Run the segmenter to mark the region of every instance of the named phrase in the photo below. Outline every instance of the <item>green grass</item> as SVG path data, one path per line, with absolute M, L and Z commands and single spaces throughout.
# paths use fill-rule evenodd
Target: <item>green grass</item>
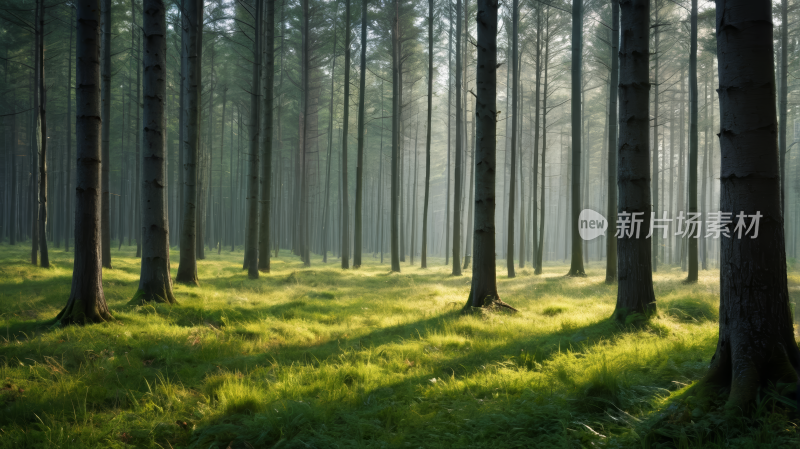
M 241 269 L 242 253 L 210 253 L 198 266 L 201 287 L 175 286 L 178 305 L 127 306 L 138 284 L 139 264 L 129 246 L 113 253 L 113 269 L 104 271 L 105 293 L 116 322 L 84 327 L 52 328 L 46 322 L 57 314 L 70 293 L 71 255 L 51 248 L 52 269 L 45 270 L 28 264 L 29 247 L 0 247 L 0 448 L 50 447 L 345 448 L 525 447 L 530 448 L 618 447 L 800 447 L 799 420 L 791 414 L 782 396 L 765 391 L 753 416 L 732 416 L 721 411 L 722 399 L 696 398 L 687 387 L 702 377 L 717 342 L 718 271 L 702 271 L 697 285 L 685 285 L 679 268 L 665 269 L 654 275 L 659 315 L 640 328 L 620 328 L 608 320 L 614 308 L 616 287 L 604 285 L 604 265 L 591 263 L 586 278 L 565 278 L 566 265 L 548 265 L 539 277 L 528 267 L 509 280 L 498 270 L 498 288 L 503 300 L 520 310 L 519 314 L 494 313 L 460 316 L 469 289 L 469 276 L 453 278 L 442 260 L 432 260 L 428 271 L 404 265 L 402 274 L 391 274 L 368 255 L 361 270 L 341 271 L 335 258 L 325 266 L 317 256 L 308 270 L 286 250 L 272 261 L 272 273 L 252 282 Z M 791 289 L 800 281 L 800 275 L 790 274 Z M 172 253 L 173 277 L 177 268 L 177 252 Z

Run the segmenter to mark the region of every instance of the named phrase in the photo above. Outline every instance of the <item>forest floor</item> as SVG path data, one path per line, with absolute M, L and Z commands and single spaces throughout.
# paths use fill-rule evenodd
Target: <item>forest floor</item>
M 131 246 L 112 251 L 114 268 L 104 271 L 105 294 L 116 321 L 100 325 L 60 328 L 48 323 L 64 305 L 70 292 L 72 255 L 51 247 L 51 270 L 29 265 L 29 245 L 0 249 L 0 448 L 119 448 L 136 447 L 159 448 L 358 448 L 515 447 L 538 448 L 608 447 L 800 447 L 800 420 L 781 395 L 764 391 L 753 414 L 722 413 L 723 398 L 696 398 L 688 387 L 704 375 L 717 342 L 719 271 L 702 271 L 697 285 L 682 284 L 685 274 L 676 267 L 662 269 L 654 276 L 659 315 L 643 327 L 620 327 L 608 320 L 615 306 L 616 287 L 604 285 L 604 264 L 590 263 L 585 278 L 566 278 L 567 265 L 546 265 L 542 276 L 534 276 L 532 268 L 519 269 L 514 280 L 497 270 L 501 298 L 521 313 L 487 312 L 465 317 L 459 313 L 469 292 L 469 276 L 454 277 L 438 258 L 427 271 L 402 263 L 402 274 L 392 274 L 368 254 L 362 269 L 342 271 L 336 258 L 324 265 L 317 255 L 308 269 L 286 250 L 272 260 L 272 273 L 250 282 L 242 270 L 242 252 L 207 252 L 207 259 L 199 262 L 200 287 L 175 286 L 178 305 L 128 306 L 138 286 L 139 263 Z M 790 272 L 790 290 L 798 290 L 800 273 Z M 172 252 L 173 277 L 179 256 Z

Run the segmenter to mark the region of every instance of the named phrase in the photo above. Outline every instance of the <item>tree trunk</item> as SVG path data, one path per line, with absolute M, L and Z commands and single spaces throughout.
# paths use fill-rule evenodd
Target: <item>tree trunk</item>
M 363 174 L 365 135 L 365 123 L 366 59 L 367 37 L 367 0 L 362 0 L 360 72 L 359 89 L 358 134 L 357 151 L 355 217 L 353 268 L 360 268 L 362 255 L 362 219 L 363 197 Z M 348 28 L 346 41 L 349 43 L 350 37 L 350 32 Z M 347 9 L 349 12 L 349 0 L 347 0 Z M 349 53 L 349 44 L 346 52 Z M 350 18 L 348 14 L 348 25 Z
M 342 145 L 342 206 L 341 241 L 342 247 L 341 266 L 344 270 L 349 268 L 350 245 L 349 236 L 349 214 L 348 161 L 347 163 L 349 127 L 349 106 L 350 84 L 350 50 L 351 42 L 350 17 L 350 0 L 345 0 L 345 21 L 344 76 L 343 120 Z
M 392 121 L 391 188 L 390 236 L 391 266 L 392 272 L 400 272 L 399 225 L 398 221 L 400 193 L 399 174 L 400 131 L 399 126 L 399 115 L 401 106 L 399 96 L 401 91 L 400 80 L 400 65 L 399 22 L 400 18 L 399 11 L 399 0 L 393 0 L 393 11 L 391 36 L 392 44 Z
M 550 41 L 549 30 L 549 6 L 545 22 L 545 29 L 547 33 L 545 43 L 543 95 L 542 108 L 542 158 L 541 163 L 542 167 L 541 182 L 541 193 L 540 204 L 541 212 L 539 230 L 539 242 L 535 273 L 533 274 L 541 274 L 543 270 L 543 255 L 544 245 L 545 215 L 546 205 L 545 201 L 546 183 L 546 161 L 547 139 L 547 117 L 548 79 L 549 57 L 549 45 Z
M 538 258 L 539 246 L 543 244 L 538 238 L 538 211 L 539 203 L 537 205 L 539 161 L 540 119 L 541 89 L 542 38 L 542 9 L 541 4 L 537 9 L 536 60 L 535 92 L 533 109 L 534 119 L 533 159 L 531 193 L 531 211 L 532 215 L 531 219 L 532 237 L 531 260 L 534 270 L 534 274 L 540 273 L 541 269 L 538 263 Z
M 612 0 L 611 59 L 611 68 L 609 88 L 608 133 L 608 192 L 607 215 L 608 229 L 606 233 L 606 284 L 612 284 L 617 282 L 617 239 L 616 235 L 617 215 L 617 143 L 618 109 L 619 63 L 619 2 Z
M 477 27 L 477 60 L 476 89 L 477 95 L 475 109 L 477 150 L 475 156 L 475 212 L 473 244 L 474 251 L 471 289 L 463 312 L 470 312 L 472 308 L 495 305 L 506 306 L 499 298 L 496 285 L 495 234 L 495 200 L 497 107 L 496 103 L 497 77 L 497 21 L 498 3 L 491 0 L 478 0 Z M 460 29 L 460 20 L 456 26 Z
M 788 119 L 787 115 L 788 107 L 788 30 L 789 26 L 788 13 L 788 0 L 781 0 L 781 45 L 780 78 L 780 110 L 778 142 L 779 148 L 780 170 L 781 210 L 783 217 L 786 217 L 786 210 L 785 206 L 786 200 L 786 174 L 787 132 Z
M 690 18 L 690 47 L 689 70 L 690 113 L 689 150 L 688 199 L 688 214 L 697 214 L 697 192 L 698 138 L 698 96 L 697 73 L 697 28 L 698 0 L 692 0 L 692 6 Z M 687 282 L 698 282 L 698 239 L 691 236 L 687 239 L 688 247 L 688 271 Z
M 274 44 L 275 0 L 267 0 L 264 6 L 266 10 L 265 18 L 266 24 L 266 36 L 265 49 L 262 53 L 265 59 L 263 68 L 264 74 L 263 99 L 262 104 L 263 124 L 262 128 L 264 132 L 262 146 L 261 201 L 259 229 L 258 270 L 270 273 L 270 225 L 272 170 L 273 104 L 274 58 Z
M 773 45 L 773 35 L 770 2 L 763 0 L 727 0 L 716 4 L 717 53 L 719 58 L 719 92 L 721 115 L 721 210 L 738 214 L 731 218 L 736 225 L 730 238 L 721 237 L 720 298 L 719 341 L 705 380 L 730 388 L 728 406 L 739 407 L 753 404 L 761 388 L 775 382 L 796 381 L 800 370 L 800 352 L 794 339 L 787 280 L 783 219 L 781 207 L 780 157 L 778 153 Z M 749 234 L 740 227 L 746 224 L 755 227 Z
M 166 97 L 167 32 L 166 15 L 164 0 L 144 0 L 143 9 L 144 57 L 143 103 L 144 139 L 142 166 L 142 256 L 139 286 L 132 302 L 141 303 L 152 301 L 171 303 L 176 303 L 172 290 L 172 281 L 170 275 L 169 225 L 164 191 L 166 183 L 166 142 L 164 138 L 166 127 L 165 101 Z
M 456 68 L 455 91 L 456 101 L 455 105 L 456 119 L 456 125 L 455 164 L 453 213 L 452 262 L 452 276 L 461 276 L 461 260 L 460 255 L 461 233 L 462 159 L 463 146 L 462 141 L 462 97 L 461 93 L 462 85 L 462 56 L 461 52 L 462 38 L 462 5 L 461 0 L 456 0 Z M 485 26 L 496 28 L 496 6 L 492 6 L 494 13 L 494 25 L 489 24 Z M 484 12 L 492 16 L 490 12 Z M 490 16 L 486 20 L 491 20 Z M 496 52 L 494 58 L 496 59 Z
M 653 127 L 652 172 L 652 181 L 651 185 L 652 193 L 653 211 L 656 217 L 661 217 L 659 201 L 659 106 L 659 51 L 660 37 L 659 8 L 656 1 L 654 16 L 655 21 L 654 28 L 654 81 L 654 94 L 653 98 L 654 102 Z M 652 249 L 652 268 L 653 272 L 657 272 L 660 241 L 655 232 L 651 239 Z
M 571 264 L 568 276 L 585 276 L 583 261 L 582 241 L 580 236 L 578 219 L 581 208 L 581 193 L 580 188 L 581 176 L 581 148 L 582 128 L 581 111 L 582 79 L 583 23 L 583 0 L 574 0 L 572 8 L 572 42 L 571 85 L 572 162 L 571 185 L 571 223 L 567 224 L 571 231 L 571 239 L 572 245 Z
M 40 140 L 39 163 L 39 224 L 39 249 L 41 258 L 40 263 L 43 268 L 50 268 L 46 233 L 48 213 L 47 202 L 48 179 L 47 162 L 47 153 L 48 145 L 47 138 L 45 73 L 44 68 L 45 58 L 44 54 L 45 24 L 45 9 L 44 0 L 40 0 L 38 20 L 39 35 L 37 56 L 38 60 L 39 74 L 36 87 L 39 91 L 39 127 L 38 136 Z
M 103 35 L 102 46 L 102 85 L 101 90 L 102 114 L 101 118 L 102 126 L 101 150 L 102 154 L 102 187 L 101 200 L 102 204 L 101 219 L 102 262 L 104 268 L 112 268 L 110 246 L 110 192 L 110 142 L 111 112 L 111 10 L 112 4 L 111 0 L 102 0 L 102 31 Z
M 71 292 L 65 308 L 55 318 L 63 325 L 92 323 L 112 320 L 107 306 L 102 284 L 101 235 L 100 223 L 101 217 L 101 150 L 100 146 L 101 126 L 100 29 L 101 13 L 99 0 L 78 0 L 76 4 L 77 18 L 77 47 L 76 56 L 77 64 L 76 77 L 77 81 L 76 100 L 77 176 L 75 226 L 75 251 Z
M 39 83 L 42 58 L 39 57 L 40 46 L 39 42 L 43 35 L 39 30 L 40 16 L 44 13 L 41 9 L 41 0 L 36 0 L 35 4 L 34 35 L 33 51 L 34 57 L 34 74 L 29 83 L 33 82 L 32 91 L 33 91 L 32 120 L 33 132 L 28 131 L 31 138 L 29 165 L 30 169 L 29 209 L 31 241 L 31 263 L 38 266 L 39 244 L 39 201 L 38 162 L 40 158 L 41 148 L 40 97 L 41 91 Z
M 261 52 L 263 21 L 263 4 L 257 1 L 256 6 L 253 57 L 253 63 L 251 104 L 249 130 L 250 136 L 250 152 L 247 191 L 247 231 L 245 257 L 245 267 L 248 271 L 248 278 L 257 280 L 259 276 L 258 266 L 259 236 L 258 216 L 259 184 L 259 136 L 260 130 L 259 126 L 260 112 L 259 96 L 261 92 L 260 77 L 262 50 Z
M 179 266 L 176 278 L 177 282 L 193 285 L 198 285 L 196 254 L 197 224 L 197 190 L 199 143 L 200 106 L 201 96 L 201 43 L 203 12 L 203 0 L 185 0 L 187 23 L 184 39 L 185 44 L 182 50 L 186 52 L 186 89 L 185 98 L 187 109 L 187 122 L 183 153 L 184 157 L 183 214 L 181 221 L 181 226 Z
M 516 192 L 516 157 L 518 114 L 519 71 L 517 70 L 518 62 L 518 34 L 519 0 L 513 0 L 512 5 L 512 54 L 509 63 L 508 70 L 512 70 L 512 90 L 511 94 L 512 102 L 511 109 L 508 113 L 511 119 L 511 124 L 510 159 L 511 157 L 509 192 L 508 200 L 507 235 L 506 266 L 507 265 L 508 278 L 515 278 L 514 261 L 514 223 Z
M 422 227 L 421 256 L 421 268 L 427 268 L 428 222 L 428 211 L 430 195 L 430 171 L 431 137 L 432 101 L 433 69 L 433 54 L 434 56 L 433 39 L 434 0 L 429 0 L 428 9 L 428 83 L 426 133 L 425 174 L 425 180 L 423 210 Z
M 620 4 L 621 13 L 622 39 L 620 51 L 619 105 L 619 122 L 620 136 L 619 140 L 618 179 L 619 195 L 618 212 L 631 215 L 629 222 L 640 220 L 641 229 L 622 229 L 618 241 L 618 292 L 616 308 L 612 317 L 623 323 L 656 313 L 655 298 L 653 290 L 651 262 L 652 247 L 640 230 L 648 230 L 651 216 L 649 160 L 649 40 L 650 0 L 622 0 Z

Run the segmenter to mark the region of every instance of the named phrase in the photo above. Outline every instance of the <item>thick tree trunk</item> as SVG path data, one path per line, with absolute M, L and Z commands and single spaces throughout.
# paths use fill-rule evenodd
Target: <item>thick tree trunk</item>
M 689 142 L 688 207 L 688 214 L 696 214 L 698 210 L 697 204 L 698 148 L 698 95 L 697 72 L 697 26 L 698 0 L 692 0 L 692 8 L 690 16 L 690 54 L 689 63 L 690 119 Z M 687 282 L 698 282 L 698 239 L 693 236 L 688 236 L 687 242 L 688 246 L 688 271 Z
M 796 381 L 800 370 L 800 351 L 795 342 L 787 283 L 784 233 L 780 191 L 780 157 L 778 153 L 772 23 L 770 2 L 766 0 L 727 0 L 716 4 L 717 53 L 719 58 L 719 92 L 721 115 L 720 143 L 722 152 L 721 177 L 721 210 L 733 212 L 730 238 L 721 237 L 719 341 L 705 380 L 731 388 L 728 405 L 738 407 L 753 403 L 760 389 L 774 382 Z M 749 234 L 738 226 L 745 225 L 755 227 Z
M 608 196 L 607 211 L 608 229 L 606 233 L 606 284 L 612 284 L 617 282 L 617 239 L 616 235 L 617 215 L 617 146 L 618 106 L 619 66 L 619 2 L 613 0 L 612 4 L 611 55 L 611 69 L 609 87 L 608 133 Z
M 367 32 L 367 0 L 362 0 L 360 72 L 359 87 L 358 135 L 357 151 L 355 216 L 353 268 L 360 268 L 362 261 L 362 219 L 363 197 L 363 175 L 365 136 L 365 96 Z M 349 30 L 348 33 L 348 42 L 350 35 Z M 349 11 L 349 0 L 348 1 L 348 9 Z
M 103 35 L 102 46 L 102 85 L 101 90 L 102 114 L 101 118 L 102 124 L 102 189 L 101 200 L 102 204 L 101 221 L 102 261 L 104 268 L 112 268 L 110 246 L 110 192 L 110 148 L 111 106 L 111 8 L 112 4 L 111 0 L 102 0 L 102 31 Z
M 571 231 L 572 252 L 569 276 L 585 276 L 583 261 L 582 241 L 580 236 L 578 219 L 581 209 L 581 193 L 580 188 L 581 176 L 581 146 L 582 132 L 581 105 L 582 83 L 583 19 L 583 0 L 574 0 L 572 8 L 571 91 L 572 154 L 571 169 L 571 215 L 568 227 Z
M 478 36 L 477 41 L 478 54 L 477 61 L 476 88 L 477 95 L 475 109 L 477 150 L 475 156 L 475 212 L 473 245 L 474 249 L 473 268 L 470 293 L 463 311 L 468 313 L 475 307 L 498 305 L 513 309 L 500 300 L 496 287 L 495 228 L 495 196 L 497 120 L 498 113 L 496 104 L 497 76 L 497 21 L 498 3 L 492 0 L 478 0 L 477 27 Z
M 166 141 L 164 137 L 166 130 L 165 100 L 166 96 L 167 33 L 166 14 L 164 0 L 144 0 L 143 10 L 144 58 L 143 118 L 144 124 L 143 136 L 144 140 L 142 166 L 142 249 L 141 272 L 138 290 L 132 302 L 141 303 L 150 301 L 175 303 L 170 274 L 169 223 L 167 215 L 166 196 L 164 192 L 166 184 Z
M 429 0 L 428 9 L 428 81 L 426 132 L 425 175 L 425 180 L 423 210 L 422 227 L 421 256 L 421 268 L 427 268 L 428 223 L 428 211 L 430 195 L 430 171 L 431 137 L 432 101 L 433 71 L 433 54 L 434 56 L 433 39 L 434 0 Z
M 196 255 L 197 227 L 197 206 L 198 194 L 197 190 L 199 143 L 200 106 L 201 96 L 201 41 L 203 18 L 203 0 L 185 0 L 185 6 L 187 18 L 187 25 L 184 37 L 185 44 L 182 50 L 187 52 L 186 59 L 186 86 L 187 90 L 185 94 L 187 121 L 186 134 L 182 143 L 184 159 L 183 170 L 184 174 L 183 197 L 183 216 L 181 220 L 181 226 L 179 266 L 176 278 L 177 282 L 194 285 L 198 284 Z
M 75 250 L 72 283 L 70 296 L 65 307 L 56 318 L 62 325 L 92 323 L 112 320 L 107 306 L 102 284 L 101 235 L 100 223 L 101 219 L 101 122 L 100 25 L 101 17 L 100 0 L 78 0 L 76 4 L 77 20 L 77 64 L 76 77 L 77 81 L 76 98 L 77 179 L 75 225 Z
M 260 202 L 261 206 L 259 228 L 258 269 L 263 272 L 270 273 L 270 225 L 272 173 L 273 103 L 274 57 L 274 42 L 275 0 L 266 0 L 264 7 L 266 11 L 265 15 L 266 35 L 265 49 L 262 53 L 264 58 L 263 69 L 264 73 L 263 78 L 264 83 L 263 90 L 264 97 L 262 103 L 263 125 L 262 148 L 261 197 Z
M 618 292 L 616 308 L 613 315 L 616 320 L 625 323 L 630 319 L 635 320 L 655 313 L 655 299 L 652 280 L 651 255 L 652 248 L 645 234 L 649 229 L 651 206 L 650 196 L 649 151 L 649 40 L 650 0 L 624 0 L 620 2 L 622 38 L 620 50 L 619 105 L 619 133 L 618 184 L 619 192 L 618 213 L 630 214 L 629 229 L 619 229 L 618 248 Z M 640 229 L 636 229 L 635 221 L 639 221 Z

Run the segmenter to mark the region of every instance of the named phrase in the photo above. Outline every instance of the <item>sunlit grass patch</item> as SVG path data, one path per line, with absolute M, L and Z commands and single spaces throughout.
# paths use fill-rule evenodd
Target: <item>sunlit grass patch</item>
M 604 263 L 588 263 L 586 278 L 565 277 L 567 266 L 547 263 L 541 277 L 524 268 L 511 280 L 498 270 L 498 290 L 501 298 L 521 312 L 460 315 L 469 290 L 470 272 L 454 278 L 442 259 L 430 258 L 428 270 L 402 264 L 402 273 L 394 274 L 368 256 L 359 270 L 342 270 L 335 256 L 326 265 L 315 255 L 310 269 L 285 251 L 272 261 L 272 272 L 253 282 L 241 269 L 242 252 L 211 252 L 198 264 L 200 287 L 174 285 L 178 306 L 161 304 L 127 305 L 137 288 L 139 263 L 130 247 L 112 251 L 114 269 L 104 271 L 104 288 L 116 322 L 86 327 L 52 328 L 48 322 L 66 302 L 71 274 L 69 255 L 53 250 L 54 269 L 41 270 L 26 263 L 27 248 L 3 248 L 0 263 L 0 447 L 273 447 L 480 447 L 572 447 L 640 447 L 647 442 L 669 445 L 671 436 L 652 437 L 655 428 L 646 425 L 670 406 L 684 413 L 679 390 L 702 377 L 717 341 L 718 271 L 702 271 L 698 284 L 686 285 L 680 268 L 661 266 L 653 279 L 660 313 L 642 326 L 620 326 L 610 319 L 616 299 L 616 286 L 604 284 Z M 773 415 L 735 433 L 742 443 L 799 441 L 792 419 Z M 714 439 L 703 436 L 704 426 L 689 428 L 684 447 L 701 447 Z M 765 431 L 779 431 L 781 440 L 763 437 Z M 172 251 L 173 275 L 177 267 L 177 251 Z M 661 423 L 669 436 L 680 431 Z

